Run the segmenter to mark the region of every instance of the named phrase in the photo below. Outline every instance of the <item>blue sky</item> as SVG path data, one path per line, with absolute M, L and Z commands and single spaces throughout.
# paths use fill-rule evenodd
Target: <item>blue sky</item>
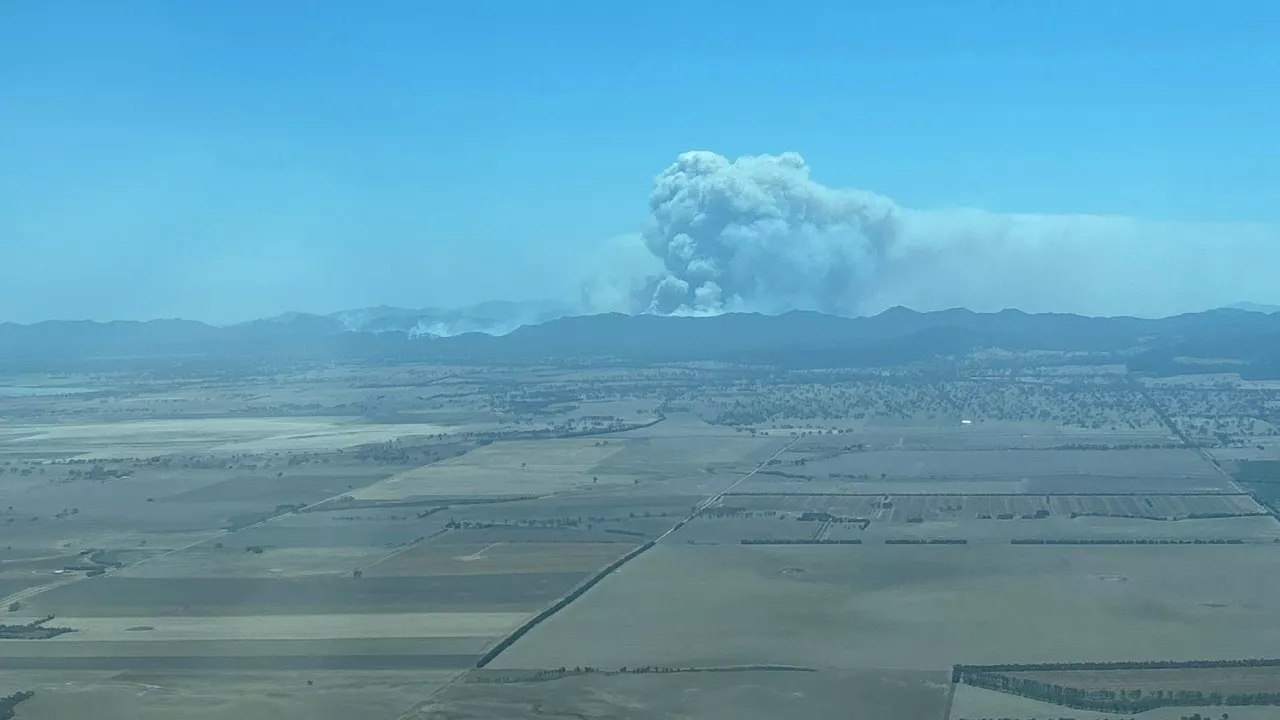
M 653 179 L 683 151 L 706 148 L 726 156 L 799 151 L 823 185 L 869 189 L 914 209 L 969 207 L 998 212 L 1117 214 L 1156 220 L 1280 225 L 1280 3 L 1147 1 L 721 2 L 486 1 L 448 2 L 132 2 L 0 2 L 0 320 L 184 316 L 222 322 L 295 309 L 321 312 L 381 302 L 415 307 L 569 295 L 603 242 L 641 228 Z

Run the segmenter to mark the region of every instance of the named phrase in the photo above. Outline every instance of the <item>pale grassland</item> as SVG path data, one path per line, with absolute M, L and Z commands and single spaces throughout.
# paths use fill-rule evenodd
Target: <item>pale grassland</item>
M 518 681 L 522 673 L 478 671 L 433 696 L 405 720 L 514 720 L 518 718 L 640 720 L 758 720 L 844 718 L 860 720 L 945 720 L 949 673 L 892 670 L 804 672 L 757 669 L 735 669 L 721 672 L 593 674 L 570 675 L 549 680 Z M 481 682 L 506 676 L 507 682 Z
M 0 695 L 18 689 L 35 690 L 35 696 L 18 707 L 19 720 L 66 720 L 70 718 L 92 718 L 99 720 L 272 720 L 303 718 L 310 720 L 348 720 L 352 718 L 397 718 L 456 675 L 456 671 L 419 670 L 414 672 L 388 671 L 130 672 L 5 672 L 0 683 Z
M 220 577 L 301 577 L 311 575 L 347 574 L 353 569 L 371 563 L 391 553 L 387 548 L 372 547 L 271 548 L 262 554 L 246 552 L 241 545 L 217 550 L 210 542 L 199 547 L 118 571 L 114 574 L 133 577 L 171 578 Z
M 622 449 L 622 443 L 605 444 L 590 437 L 555 440 L 499 442 L 476 450 L 466 455 L 440 463 L 410 470 L 351 493 L 357 500 L 398 500 L 416 497 L 442 496 L 446 497 L 477 496 L 537 495 L 595 485 L 628 484 L 634 479 L 632 475 L 591 472 L 596 465 Z
M 633 546 L 626 542 L 612 543 L 508 543 L 496 542 L 481 544 L 444 544 L 422 543 L 366 568 L 364 572 L 369 576 L 507 574 L 581 572 L 585 574 L 605 565 L 629 551 Z
M 252 640 L 473 637 L 496 637 L 512 630 L 528 616 L 523 613 L 501 612 L 455 612 L 449 613 L 331 614 L 216 617 L 58 617 L 58 626 L 74 628 L 77 632 L 63 635 L 47 642 L 77 643 L 91 641 L 229 640 Z
M 193 545 L 220 535 L 222 531 L 214 529 L 199 531 L 169 532 L 164 533 L 119 531 L 109 527 L 102 528 L 90 528 L 80 532 L 51 536 L 38 547 L 49 550 L 74 551 L 102 548 L 128 548 L 142 555 L 157 554 Z M 28 540 L 27 547 L 34 547 Z
M 310 418 L 222 418 L 126 421 L 121 422 L 53 425 L 18 425 L 6 427 L 0 435 L 0 452 L 24 452 L 73 453 L 80 458 L 124 458 L 195 452 L 248 453 L 299 450 L 329 450 L 409 436 L 445 434 L 458 431 L 457 427 L 426 423 L 366 424 L 347 419 L 314 417 Z

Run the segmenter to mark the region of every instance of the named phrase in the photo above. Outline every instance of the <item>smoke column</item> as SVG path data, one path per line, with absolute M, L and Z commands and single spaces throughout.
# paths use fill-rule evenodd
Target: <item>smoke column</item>
M 1204 309 L 1244 300 L 1280 301 L 1274 275 L 1280 271 L 1280 227 L 1263 225 L 1157 222 L 1119 216 L 1002 214 L 973 210 L 915 210 L 868 191 L 829 188 L 812 179 L 804 159 L 795 153 L 743 157 L 732 161 L 711 151 L 686 152 L 656 178 L 649 202 L 651 217 L 641 235 L 643 260 L 636 258 L 636 241 L 627 252 L 630 274 L 618 272 L 619 260 L 597 277 L 585 300 L 592 309 L 665 314 L 712 314 L 730 311 L 780 312 L 804 308 L 845 315 L 875 312 L 898 303 L 922 310 L 961 306 L 985 312 L 1012 306 L 1030 311 L 1157 315 Z M 617 259 L 623 243 L 617 239 L 610 242 Z
M 657 178 L 649 201 L 653 224 L 644 234 L 645 245 L 667 270 L 647 288 L 647 312 L 715 312 L 738 309 L 773 311 L 803 308 L 839 313 L 852 312 L 901 231 L 897 208 L 889 200 L 866 192 L 830 189 L 811 180 L 804 160 L 797 154 L 745 157 L 732 162 L 711 152 L 688 152 Z

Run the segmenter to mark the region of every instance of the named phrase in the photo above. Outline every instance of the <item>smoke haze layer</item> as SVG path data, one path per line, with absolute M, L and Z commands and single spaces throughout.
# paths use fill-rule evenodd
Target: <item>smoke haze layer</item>
M 686 152 L 656 178 L 649 200 L 650 220 L 638 239 L 611 241 L 612 267 L 602 268 L 584 298 L 590 309 L 669 314 L 712 314 L 729 311 L 779 312 L 803 308 L 845 315 L 875 312 L 899 303 L 923 310 L 960 306 L 983 312 L 1005 308 L 1104 315 L 1161 315 L 1225 305 L 1244 299 L 1273 299 L 1280 265 L 1280 228 L 1264 225 L 1158 222 L 1118 216 L 1002 214 L 976 210 L 922 210 L 903 208 L 887 197 L 860 190 L 830 188 L 812 179 L 805 159 L 794 153 L 742 157 L 733 161 L 709 151 Z M 649 258 L 636 257 L 640 242 Z

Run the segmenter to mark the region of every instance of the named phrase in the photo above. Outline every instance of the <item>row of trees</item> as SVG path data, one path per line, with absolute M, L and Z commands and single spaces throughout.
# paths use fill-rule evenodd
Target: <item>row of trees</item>
M 1225 660 L 1182 660 L 1112 661 L 976 665 L 957 665 L 953 667 L 953 682 L 960 682 L 961 675 L 965 673 L 999 673 L 1022 672 L 1135 670 L 1192 669 L 1280 667 L 1280 658 L 1240 658 Z
M 1082 710 L 1113 713 L 1139 713 L 1162 707 L 1177 706 L 1235 706 L 1280 705 L 1280 692 L 1227 693 L 1186 689 L 1166 691 L 1162 689 L 1146 693 L 1140 689 L 1122 689 L 1116 690 L 1077 688 L 1028 678 L 985 672 L 961 671 L 959 680 L 966 684 Z
M 864 543 L 861 539 L 744 539 L 739 541 L 741 545 L 860 545 Z
M 48 615 L 42 618 L 24 624 L 0 624 L 0 639 L 40 640 L 52 638 L 67 633 L 74 632 L 72 628 L 50 627 L 45 624 L 54 619 L 54 615 Z
M 1225 539 L 1221 538 L 1205 539 L 1135 538 L 1051 538 L 1047 539 L 1033 538 L 1016 538 L 1010 540 L 1010 544 L 1017 545 L 1207 545 L 1234 545 L 1245 544 L 1243 539 Z
M 528 620 L 509 635 L 497 643 L 477 661 L 476 668 L 483 668 L 501 653 L 539 624 L 571 603 L 627 562 L 653 547 L 657 542 L 648 541 L 614 561 L 583 582 L 566 595 Z
M 471 675 L 466 682 L 484 684 L 498 684 L 515 683 L 557 679 L 568 676 L 597 674 L 607 676 L 634 674 L 668 674 L 719 673 L 753 671 L 818 672 L 811 668 L 791 666 L 760 665 L 717 667 L 676 667 L 648 665 L 632 667 L 624 666 L 617 669 L 608 670 L 590 666 L 560 667 L 533 671 L 517 672 L 513 674 Z

